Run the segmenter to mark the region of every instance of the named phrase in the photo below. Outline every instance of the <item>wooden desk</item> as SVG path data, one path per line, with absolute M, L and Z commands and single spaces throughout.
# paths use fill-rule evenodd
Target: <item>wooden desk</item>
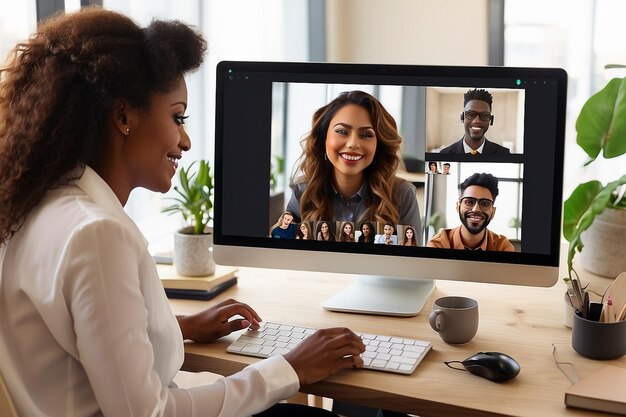
M 171 300 L 177 315 L 195 312 L 223 299 L 232 297 L 249 304 L 255 308 L 264 320 L 297 324 L 315 327 L 347 326 L 356 331 L 411 337 L 432 341 L 433 349 L 412 375 L 408 376 L 365 370 L 346 370 L 318 384 L 300 388 L 303 392 L 363 405 L 413 413 L 422 417 L 441 416 L 599 416 L 603 414 L 565 408 L 563 401 L 564 392 L 571 382 L 558 370 L 552 355 L 554 342 L 558 360 L 575 364 L 579 376 L 583 377 L 609 364 L 626 367 L 626 357 L 611 361 L 594 361 L 578 355 L 571 347 L 571 330 L 564 327 L 564 285 L 561 281 L 553 288 L 537 288 L 444 281 L 437 281 L 437 288 L 421 314 L 411 319 L 329 312 L 319 306 L 329 296 L 351 282 L 351 276 L 301 272 L 241 268 L 238 285 L 210 302 Z M 477 335 L 469 344 L 457 347 L 445 344 L 426 322 L 432 299 L 445 295 L 461 295 L 475 298 L 479 303 L 480 323 Z M 521 365 L 521 372 L 514 380 L 501 384 L 448 368 L 443 361 L 464 359 L 480 351 L 500 351 L 512 355 Z M 232 335 L 210 345 L 187 343 L 184 370 L 207 370 L 226 375 L 234 373 L 258 359 L 226 353 L 226 347 L 237 335 Z M 593 283 L 600 287 L 611 281 L 606 280 Z

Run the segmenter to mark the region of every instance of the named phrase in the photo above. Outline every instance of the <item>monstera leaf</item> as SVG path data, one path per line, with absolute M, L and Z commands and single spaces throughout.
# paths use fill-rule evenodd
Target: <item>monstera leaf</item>
M 614 78 L 600 91 L 591 97 L 582 108 L 576 123 L 577 137 L 577 143 L 590 157 L 586 164 L 595 160 L 602 150 L 604 158 L 613 158 L 626 153 L 626 78 Z

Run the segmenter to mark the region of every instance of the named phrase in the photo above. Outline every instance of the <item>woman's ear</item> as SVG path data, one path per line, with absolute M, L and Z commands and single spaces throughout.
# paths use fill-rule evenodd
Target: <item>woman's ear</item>
M 115 130 L 119 132 L 122 136 L 128 136 L 131 132 L 132 126 L 134 122 L 135 116 L 136 111 L 130 106 L 126 100 L 118 99 L 114 101 L 111 112 L 111 116 L 112 122 L 115 127 Z

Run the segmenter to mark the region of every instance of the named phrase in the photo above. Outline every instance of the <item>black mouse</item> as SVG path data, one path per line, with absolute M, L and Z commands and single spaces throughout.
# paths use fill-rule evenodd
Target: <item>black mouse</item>
M 461 362 L 465 369 L 471 373 L 488 379 L 492 381 L 499 382 L 510 380 L 519 374 L 520 370 L 520 366 L 517 361 L 510 356 L 506 354 L 498 352 L 480 352 Z

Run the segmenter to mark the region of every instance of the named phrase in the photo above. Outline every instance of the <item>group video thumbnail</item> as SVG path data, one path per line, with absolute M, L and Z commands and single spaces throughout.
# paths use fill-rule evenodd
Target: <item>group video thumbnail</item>
M 417 234 L 412 225 L 395 225 L 388 223 L 381 223 L 370 221 L 353 222 L 349 221 L 317 221 L 294 223 L 293 213 L 283 212 L 277 222 L 270 229 L 270 238 L 276 238 L 323 241 L 394 245 L 417 246 Z

